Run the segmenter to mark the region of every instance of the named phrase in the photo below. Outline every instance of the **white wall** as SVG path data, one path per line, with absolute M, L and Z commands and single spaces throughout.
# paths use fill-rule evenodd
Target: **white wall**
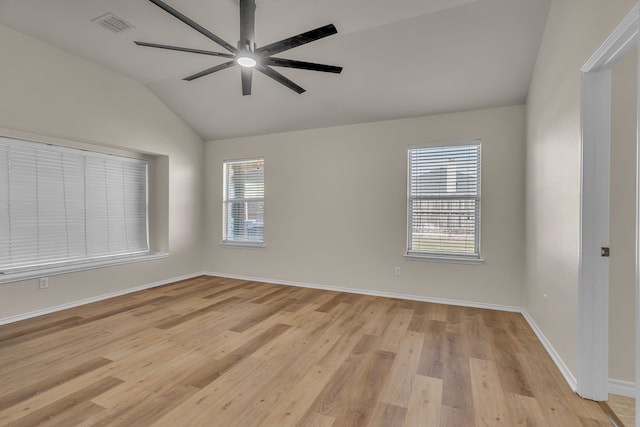
M 524 247 L 524 183 L 525 111 L 523 106 L 501 108 L 339 127 L 208 142 L 205 149 L 206 218 L 204 268 L 211 272 L 306 283 L 516 306 L 522 306 Z M 481 253 L 487 262 L 480 266 L 405 260 L 406 240 L 406 166 L 408 145 L 463 140 L 473 138 L 482 139 L 482 236 Z M 257 156 L 265 157 L 265 249 L 236 249 L 221 246 L 222 160 Z M 401 266 L 401 277 L 393 277 L 394 266 Z
M 168 187 L 157 189 L 162 199 L 156 205 L 168 207 L 168 212 L 153 212 L 156 217 L 168 224 L 168 236 L 158 236 L 162 246 L 169 245 L 170 259 L 107 268 L 51 277 L 49 289 L 39 290 L 35 280 L 0 284 L 0 319 L 200 271 L 201 259 L 203 144 L 200 138 L 141 84 L 0 25 L 0 127 L 3 133 L 12 133 L 107 146 L 163 155 L 169 158 Z
M 527 101 L 526 250 L 526 308 L 571 371 L 576 372 L 577 360 L 577 304 L 580 188 L 580 68 L 594 52 L 635 4 L 635 0 L 604 1 L 600 0 L 553 0 Z M 547 311 L 543 306 L 543 293 L 549 296 Z

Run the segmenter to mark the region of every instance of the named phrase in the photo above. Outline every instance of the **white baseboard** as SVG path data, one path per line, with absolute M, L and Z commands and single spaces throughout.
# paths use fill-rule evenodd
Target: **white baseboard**
M 635 387 L 635 383 L 627 381 L 614 379 L 609 379 L 608 386 L 608 393 L 613 394 L 634 398 L 636 392 Z
M 253 281 L 277 284 L 291 286 L 324 290 L 366 295 L 392 298 L 451 305 L 486 309 L 511 312 L 522 312 L 522 308 L 518 307 L 486 303 L 475 302 L 428 297 L 415 295 L 385 292 L 356 288 L 339 287 L 328 285 L 322 285 L 310 283 L 290 281 L 257 277 L 230 274 L 215 272 L 203 272 L 204 275 L 215 276 L 234 279 Z
M 573 392 L 577 392 L 577 382 L 575 378 L 560 356 L 546 337 L 530 315 L 525 309 L 521 309 L 521 312 L 538 338 L 541 342 L 552 359 L 571 388 Z
M 59 311 L 87 304 L 139 291 L 180 281 L 189 279 L 207 274 L 204 273 L 199 272 L 172 278 L 152 283 L 142 285 L 110 293 L 88 298 L 30 312 L 4 318 L 0 318 L 0 325 L 7 324 Z

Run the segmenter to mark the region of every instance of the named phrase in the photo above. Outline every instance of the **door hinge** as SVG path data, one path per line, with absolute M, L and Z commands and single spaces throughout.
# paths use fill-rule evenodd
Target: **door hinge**
M 601 250 L 601 256 L 604 257 L 609 257 L 610 255 L 610 248 L 608 247 L 602 247 Z

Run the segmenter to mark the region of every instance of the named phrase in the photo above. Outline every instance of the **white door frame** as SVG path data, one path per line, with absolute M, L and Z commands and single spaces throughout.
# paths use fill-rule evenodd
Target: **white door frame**
M 579 318 L 577 392 L 583 397 L 604 402 L 608 397 L 608 372 L 609 266 L 608 258 L 601 256 L 601 247 L 609 247 L 609 215 L 611 119 L 611 68 L 632 48 L 639 49 L 638 37 L 640 26 L 640 2 L 624 19 L 582 68 L 581 119 L 581 201 L 579 271 Z M 640 232 L 640 186 L 636 185 L 636 354 L 636 418 L 640 421 L 640 402 L 638 390 L 640 383 Z M 640 150 L 637 150 L 636 164 L 640 166 Z M 640 148 L 638 137 L 636 133 L 636 148 Z M 640 185 L 640 175 L 637 171 L 636 180 Z M 640 92 L 637 96 L 640 108 Z M 640 68 L 637 76 L 640 82 Z

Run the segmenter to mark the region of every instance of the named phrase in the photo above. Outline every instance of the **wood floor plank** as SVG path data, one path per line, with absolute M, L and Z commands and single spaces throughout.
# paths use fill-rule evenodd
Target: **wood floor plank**
M 310 386 L 304 379 L 311 369 L 317 366 L 317 362 L 333 349 L 340 337 L 335 335 L 319 339 L 312 336 L 307 336 L 301 339 L 290 347 L 291 351 L 286 349 L 272 359 L 278 361 L 273 369 L 273 375 L 278 381 L 267 380 L 260 385 L 260 399 L 253 405 L 261 409 L 270 412 L 288 397 L 294 396 L 298 400 L 301 394 L 292 391 L 297 384 L 308 388 Z M 336 363 L 325 367 L 321 367 L 324 374 L 328 376 L 332 374 L 339 368 L 340 364 Z M 304 352 L 306 357 L 300 358 L 295 356 L 302 347 L 307 348 Z M 342 354 L 343 359 L 348 355 Z M 313 386 L 319 387 L 320 383 Z
M 110 373 L 108 371 L 111 363 L 103 366 L 85 374 L 69 380 L 49 389 L 36 394 L 9 407 L 0 412 L 0 425 L 3 426 L 8 423 L 43 408 L 48 407 L 62 398 L 76 394 L 79 390 L 90 389 L 96 384 L 108 378 Z M 122 383 L 122 380 L 112 378 L 111 380 L 117 380 L 118 383 Z M 25 378 L 24 384 L 28 384 L 28 378 Z
M 317 309 L 317 311 L 328 313 L 340 304 L 350 304 L 356 300 L 353 296 L 345 293 L 340 293 L 332 292 L 330 293 L 334 296 Z
M 377 402 L 379 402 L 379 395 L 391 369 L 395 357 L 394 353 L 382 351 L 376 351 L 371 357 L 363 373 L 358 377 L 357 382 L 361 386 L 352 389 L 348 398 L 351 403 L 350 407 L 343 406 L 340 412 L 335 415 L 336 421 L 333 425 L 340 426 L 366 426 L 370 420 Z
M 449 355 L 444 364 L 443 387 L 443 405 L 463 411 L 472 414 L 474 409 L 469 362 L 469 358 L 457 355 Z
M 469 344 L 469 357 L 486 360 L 491 360 L 494 358 L 493 349 L 490 338 L 490 334 L 484 323 L 483 312 L 488 310 L 465 308 L 465 314 L 463 322 L 463 332 Z
M 335 419 L 331 417 L 323 415 L 316 413 L 311 413 L 298 427 L 331 427 L 334 425 Z
M 270 411 L 283 399 L 294 385 L 301 380 L 311 367 L 314 360 L 320 355 L 329 349 L 331 345 L 325 345 L 321 342 L 311 342 L 310 346 L 316 347 L 315 356 L 313 349 L 308 358 L 300 358 L 296 356 L 298 352 L 294 351 L 283 353 L 278 356 L 265 362 L 260 371 L 251 376 L 248 383 L 243 386 L 233 399 L 228 400 L 220 409 L 216 419 L 222 425 L 233 425 L 249 411 L 255 413 L 255 425 L 262 420 L 261 415 Z
M 635 427 L 635 399 L 633 398 L 609 393 L 607 403 L 600 403 L 600 405 L 610 418 L 611 417 L 619 424 L 623 424 L 627 427 Z
M 383 333 L 383 339 L 379 349 L 392 352 L 397 352 L 401 344 L 406 333 L 413 314 L 412 310 L 405 308 L 397 308 L 393 314 L 393 316 L 388 323 L 384 332 Z
M 370 335 L 362 335 L 355 345 L 346 359 L 344 359 L 327 384 L 318 395 L 310 409 L 308 414 L 317 413 L 334 417 L 336 412 L 340 413 L 340 407 L 345 406 L 350 407 L 347 399 L 351 394 L 350 384 L 355 383 L 355 380 L 363 371 L 366 361 L 375 349 L 375 345 L 378 338 Z M 324 359 L 319 362 L 326 366 L 331 366 Z
M 71 426 L 79 426 L 88 419 L 95 415 L 103 412 L 105 409 L 90 401 L 84 402 L 60 414 L 40 423 L 37 427 L 48 427 Z
M 223 300 L 219 302 L 214 303 L 207 306 L 191 312 L 190 313 L 175 319 L 160 323 L 156 327 L 160 329 L 168 329 L 203 315 L 212 311 L 217 311 L 223 308 L 234 304 L 240 301 L 241 298 L 232 296 Z
M 581 426 L 586 427 L 611 427 L 611 422 L 609 421 L 596 420 L 594 419 L 580 416 L 579 419 L 581 423 Z
M 370 427 L 379 427 L 400 426 L 404 425 L 407 412 L 407 407 L 401 407 L 381 402 L 376 405 L 370 420 L 367 425 Z
M 494 357 L 499 369 L 500 380 L 504 388 L 505 392 L 510 392 L 525 396 L 533 397 L 531 388 L 524 374 L 518 357 L 515 343 L 505 329 L 499 327 L 492 329 L 489 339 L 494 351 Z
M 39 381 L 27 384 L 22 388 L 14 390 L 0 396 L 0 410 L 6 409 L 32 397 L 40 393 L 42 393 L 63 383 L 92 371 L 112 362 L 111 360 L 103 358 L 96 358 L 88 361 L 71 369 L 51 375 L 51 376 Z
M 218 277 L 201 276 L 0 327 L 0 426 L 172 426 L 269 427 L 310 426 L 460 427 L 490 425 L 557 427 L 608 425 L 606 415 L 597 403 L 580 399 L 570 388 L 521 314 L 295 287 Z
M 445 405 L 442 405 L 440 409 L 441 418 L 440 425 L 442 427 L 475 427 L 474 415 L 473 413 L 461 408 L 457 408 Z
M 513 426 L 514 424 L 510 417 L 505 394 L 503 390 L 499 379 L 498 370 L 494 362 L 474 358 L 470 358 L 470 367 L 476 425 L 479 426 Z
M 218 336 L 212 338 L 216 341 L 216 346 L 208 346 L 205 351 L 208 356 L 214 359 L 221 359 L 237 350 L 248 342 L 254 339 L 276 325 L 287 325 L 282 323 L 278 322 L 278 316 L 275 315 L 268 319 L 243 332 L 238 332 L 228 329 Z M 237 320 L 232 320 L 228 323 L 225 319 L 225 324 L 237 324 Z
M 247 316 L 236 325 L 230 328 L 231 331 L 238 332 L 243 332 L 249 329 L 275 315 L 275 313 L 281 310 L 293 301 L 289 299 L 284 299 L 276 302 L 255 308 L 250 312 L 247 313 Z
M 545 418 L 536 399 L 533 397 L 525 396 L 513 393 L 508 393 L 507 398 L 509 402 L 511 417 L 514 426 L 539 427 L 544 427 L 548 424 L 544 421 Z
M 432 378 L 420 375 L 416 375 L 414 379 L 405 423 L 405 427 L 420 426 L 440 426 L 442 402 L 442 380 L 438 378 Z
M 276 426 L 283 427 L 288 427 L 297 425 L 310 407 L 321 390 L 325 387 L 334 371 L 330 368 L 318 365 L 314 365 L 300 381 L 282 398 L 278 404 L 272 407 L 267 416 L 260 425 L 264 427 Z
M 582 425 L 576 414 L 572 412 L 570 402 L 571 398 L 579 398 L 575 395 L 567 395 L 568 386 L 564 383 L 558 383 L 557 380 L 551 372 L 556 367 L 549 365 L 548 355 L 544 354 L 539 357 L 532 357 L 528 354 L 518 354 L 524 373 L 527 377 L 531 386 L 534 395 L 542 411 L 547 426 L 559 427 L 571 425 Z M 590 403 L 597 405 L 594 401 Z
M 150 326 L 132 321 L 133 317 L 127 313 L 120 313 L 119 315 L 108 318 L 95 323 L 90 323 L 67 330 L 62 330 L 47 334 L 24 343 L 24 346 L 18 343 L 14 346 L 8 347 L 4 350 L 0 350 L 0 372 L 8 372 L 27 367 L 35 363 L 41 363 L 45 365 L 50 365 L 69 360 L 69 357 L 99 357 L 106 347 L 117 344 L 124 337 L 148 328 Z M 20 352 L 15 351 L 16 346 L 25 350 Z M 55 345 L 55 351 L 51 351 L 53 342 Z
M 164 416 L 150 425 L 158 427 L 171 426 L 205 426 L 214 419 L 219 419 L 226 416 L 225 412 L 234 401 L 247 393 L 253 393 L 251 386 L 254 377 L 263 373 L 268 362 L 253 358 L 249 356 L 241 361 L 215 381 L 191 396 L 173 408 Z
M 381 393 L 380 398 L 382 402 L 401 407 L 407 408 L 409 403 L 413 387 L 413 382 L 416 376 L 421 354 L 422 347 L 424 340 L 424 334 L 411 331 L 405 335 L 402 343 L 396 355 L 389 377 Z
M 0 348 L 7 346 L 11 344 L 17 344 L 14 340 L 26 337 L 29 339 L 49 333 L 52 331 L 64 329 L 70 326 L 74 326 L 82 322 L 83 318 L 79 316 L 73 316 L 71 317 L 55 320 L 45 323 L 41 322 L 28 326 L 12 329 L 5 325 L 0 328 Z
M 361 315 L 366 321 L 360 331 L 364 334 L 377 336 L 381 336 L 385 330 L 388 323 L 391 319 L 395 304 L 387 302 L 382 298 L 375 298 Z
M 268 415 L 268 413 L 260 410 L 255 407 L 250 407 L 244 411 L 232 421 L 227 425 L 230 427 L 237 427 L 256 426 L 260 424 Z
M 122 383 L 122 381 L 111 377 L 107 377 L 92 384 L 69 395 L 55 401 L 48 405 L 36 410 L 5 424 L 5 427 L 33 426 L 38 425 L 51 420 L 57 417 L 64 417 L 65 413 L 83 403 L 87 402 L 93 398 Z
M 147 426 L 160 419 L 167 413 L 199 390 L 194 387 L 182 385 L 176 385 L 169 388 L 154 390 L 154 393 L 147 393 L 134 395 L 133 398 L 123 403 L 121 398 L 119 404 L 109 410 L 105 410 L 97 414 L 91 419 L 86 420 L 87 424 L 95 427 L 100 426 L 108 426 L 114 424 L 132 426 Z
M 417 373 L 421 375 L 436 378 L 443 378 L 446 346 L 446 322 L 428 320 L 424 325 L 424 337 L 423 346 L 420 355 L 420 360 Z
M 202 388 L 214 381 L 223 374 L 234 366 L 240 361 L 252 354 L 268 342 L 291 327 L 287 325 L 278 324 L 273 326 L 266 331 L 246 343 L 221 359 L 214 361 L 208 366 L 206 366 L 193 373 L 186 381 L 187 384 L 198 388 Z

